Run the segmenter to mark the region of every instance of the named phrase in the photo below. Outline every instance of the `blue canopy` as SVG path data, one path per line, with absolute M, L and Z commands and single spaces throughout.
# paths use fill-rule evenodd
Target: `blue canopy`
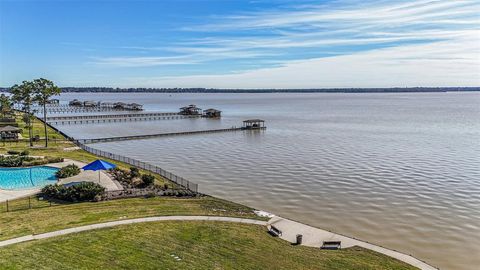
M 116 167 L 117 166 L 113 164 L 103 160 L 97 160 L 87 165 L 82 168 L 84 170 L 90 170 L 94 171 L 101 170 L 107 170 L 112 169 Z

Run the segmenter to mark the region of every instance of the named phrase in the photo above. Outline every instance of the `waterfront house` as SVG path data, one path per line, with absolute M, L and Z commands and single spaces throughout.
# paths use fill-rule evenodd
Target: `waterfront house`
M 125 109 L 125 106 L 128 104 L 121 102 L 117 102 L 113 104 L 113 108 L 115 109 L 119 109 L 120 110 Z
M 132 110 L 136 110 L 138 111 L 143 110 L 143 105 L 135 103 L 129 103 L 131 104 L 126 104 L 125 109 Z
M 204 110 L 203 113 L 203 117 L 212 118 L 217 118 L 221 117 L 221 111 L 219 110 L 215 110 L 217 109 L 209 108 L 211 109 Z
M 51 99 L 47 101 L 47 104 L 56 105 L 57 105 L 61 102 L 60 101 L 59 99 Z
M 18 140 L 19 134 L 20 132 L 21 134 L 21 129 L 16 127 L 10 126 L 0 127 L 0 135 L 2 140 Z
M 94 101 L 84 101 L 83 104 L 84 107 L 96 107 L 97 105 L 98 104 Z
M 249 119 L 243 121 L 243 128 L 246 129 L 264 129 L 265 127 L 265 121 L 261 119 Z
M 70 107 L 71 106 L 82 106 L 83 104 L 82 102 L 77 99 L 75 99 L 69 102 Z
M 185 115 L 198 115 L 200 114 L 202 109 L 197 107 L 193 104 L 191 104 L 185 107 L 180 108 L 180 114 Z
M 114 107 L 114 103 L 108 102 L 101 102 L 100 105 L 100 107 L 105 108 L 112 108 Z

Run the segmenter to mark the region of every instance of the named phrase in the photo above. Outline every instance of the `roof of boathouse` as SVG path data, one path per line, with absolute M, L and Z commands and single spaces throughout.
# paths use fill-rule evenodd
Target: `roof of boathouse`
M 221 112 L 221 111 L 216 109 L 210 108 L 203 111 L 206 112 Z
M 249 119 L 242 121 L 245 123 L 252 123 L 261 122 L 265 122 L 265 120 L 259 119 Z
M 16 127 L 10 126 L 6 125 L 8 126 L 2 127 L 0 128 L 0 132 L 21 132 L 21 129 Z

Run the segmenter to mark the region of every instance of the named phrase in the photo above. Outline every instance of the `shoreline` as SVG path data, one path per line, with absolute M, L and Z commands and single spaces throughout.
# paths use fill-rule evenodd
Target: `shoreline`
M 364 248 L 380 253 L 399 260 L 421 269 L 426 269 L 428 270 L 439 269 L 426 262 L 404 253 L 375 244 L 352 237 L 336 233 L 335 232 L 319 228 L 300 222 L 290 219 L 283 218 L 276 215 L 268 221 L 268 225 L 272 221 L 278 219 L 289 225 L 287 225 L 288 234 L 282 239 L 292 243 L 291 235 L 297 235 L 298 231 L 306 231 L 310 233 L 315 232 L 309 237 L 313 237 L 317 236 L 315 241 L 309 243 L 315 243 L 315 247 L 319 248 L 318 243 L 319 235 L 329 235 L 329 238 L 333 236 L 340 239 L 344 239 L 344 241 L 351 243 L 353 242 Z M 68 136 L 61 131 L 47 123 L 48 127 L 63 136 L 68 140 L 76 145 L 74 139 Z M 43 120 L 39 117 L 35 116 L 42 124 Z M 92 153 L 83 149 L 81 150 L 88 153 Z M 326 241 L 330 239 L 322 239 Z M 206 194 L 207 196 L 211 195 Z

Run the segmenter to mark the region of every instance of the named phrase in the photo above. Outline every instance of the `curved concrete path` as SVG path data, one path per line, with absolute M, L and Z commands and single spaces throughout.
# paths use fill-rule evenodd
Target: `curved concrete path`
M 10 245 L 29 241 L 49 238 L 64 235 L 86 231 L 103 228 L 116 227 L 114 226 L 133 224 L 146 222 L 165 221 L 218 221 L 240 223 L 266 226 L 268 222 L 257 220 L 228 217 L 204 216 L 160 216 L 158 217 L 151 217 L 131 219 L 122 220 L 88 225 L 66 229 L 45 233 L 34 235 L 30 235 L 24 236 L 2 241 L 0 241 L 0 247 L 4 247 Z
M 267 226 L 274 225 L 283 232 L 280 238 L 293 243 L 297 233 L 303 235 L 303 241 L 302 245 L 319 248 L 324 241 L 333 240 L 342 240 L 342 247 L 360 246 L 386 255 L 392 257 L 423 270 L 432 270 L 437 269 L 413 257 L 393 250 L 388 249 L 365 242 L 316 228 L 303 224 L 276 216 L 267 221 L 229 217 L 215 216 L 159 216 L 157 217 L 149 217 L 132 219 L 120 220 L 77 227 L 34 235 L 29 235 L 0 241 L 0 247 L 2 247 L 34 240 L 44 239 L 69 234 L 98 229 L 138 223 L 162 221 L 218 221 L 240 223 Z

